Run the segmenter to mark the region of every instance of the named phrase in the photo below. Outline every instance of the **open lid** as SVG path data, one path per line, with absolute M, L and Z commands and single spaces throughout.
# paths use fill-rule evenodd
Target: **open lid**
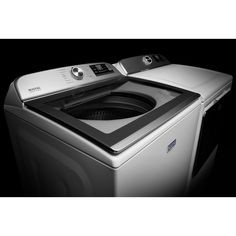
M 26 108 L 38 113 L 60 124 L 94 143 L 110 153 L 115 155 L 120 153 L 165 123 L 175 116 L 195 101 L 200 95 L 192 92 L 155 82 L 130 77 L 120 76 L 120 80 L 110 81 L 102 81 L 98 84 L 93 84 L 67 91 L 39 98 L 25 102 Z M 102 119 L 104 121 L 101 125 Z

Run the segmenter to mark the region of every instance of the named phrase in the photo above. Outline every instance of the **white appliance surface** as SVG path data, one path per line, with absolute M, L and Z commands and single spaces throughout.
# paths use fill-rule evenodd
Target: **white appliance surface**
M 8 121 L 11 128 L 11 134 L 13 141 L 19 167 L 24 180 L 25 188 L 30 188 L 34 190 L 34 194 L 46 196 L 147 196 L 182 196 L 186 191 L 189 180 L 189 173 L 192 161 L 192 151 L 194 143 L 196 130 L 199 120 L 200 101 L 199 99 L 187 108 L 156 130 L 117 156 L 111 155 L 87 140 L 78 135 L 73 134 L 71 131 L 45 119 L 40 124 L 40 129 L 9 113 Z M 48 126 L 47 132 L 44 131 L 43 126 Z M 187 133 L 182 131 L 187 129 Z
M 214 95 L 222 97 L 225 94 L 230 90 L 232 81 L 232 76 L 227 74 L 205 69 L 190 66 L 174 64 L 164 66 L 132 74 L 130 76 L 139 78 L 143 78 L 149 80 L 151 80 L 170 85 L 178 87 L 195 92 L 200 94 L 202 98 L 205 103 L 205 106 L 209 104 L 215 97 Z
M 195 94 L 196 99 L 180 110 L 159 126 L 156 125 L 156 118 L 142 128 L 151 131 L 140 137 L 138 132 L 142 129 L 139 124 L 137 130 L 111 145 L 110 150 L 123 150 L 117 154 L 109 152 L 103 147 L 84 136 L 69 129 L 63 124 L 45 115 L 46 113 L 38 113 L 34 110 L 29 109 L 29 103 L 33 103 L 35 98 L 40 97 L 48 99 L 48 95 L 68 90 L 90 84 L 96 85 L 97 81 L 105 81 L 120 75 L 110 64 L 98 64 L 96 71 L 91 68 L 91 64 L 79 66 L 76 72 L 82 70 L 83 74 L 77 77 L 73 73 L 73 68 L 66 67 L 24 76 L 17 80 L 15 84 L 9 91 L 10 98 L 6 99 L 5 109 L 16 156 L 21 174 L 27 190 L 33 189 L 36 196 L 167 196 L 183 196 L 188 186 L 196 145 L 196 135 L 201 119 L 201 112 L 202 106 L 200 97 Z M 156 94 L 152 96 L 159 106 L 177 96 L 171 91 L 163 89 L 155 89 L 146 85 L 147 95 Z M 141 87 L 132 83 L 132 89 L 142 93 Z M 104 65 L 107 73 L 103 75 L 103 69 L 99 72 L 99 67 Z M 21 102 L 20 107 L 14 99 L 20 96 Z M 171 76 L 167 69 L 167 75 L 163 72 L 163 79 Z M 121 85 L 120 92 L 125 89 Z M 53 112 L 59 111 L 53 108 Z M 124 151 L 121 147 L 126 147 Z

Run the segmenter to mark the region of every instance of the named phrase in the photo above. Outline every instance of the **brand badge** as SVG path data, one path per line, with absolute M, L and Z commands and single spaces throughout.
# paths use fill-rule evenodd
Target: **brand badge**
M 167 154 L 169 152 L 175 147 L 176 143 L 176 139 L 174 139 L 167 147 Z
M 30 92 L 42 91 L 41 90 L 41 88 L 39 87 L 34 87 L 27 90 Z

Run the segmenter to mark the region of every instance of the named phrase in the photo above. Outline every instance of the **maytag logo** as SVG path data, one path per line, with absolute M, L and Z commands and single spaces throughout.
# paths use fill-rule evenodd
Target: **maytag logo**
M 27 90 L 30 92 L 42 91 L 41 90 L 41 88 L 39 87 L 34 87 Z
M 143 61 L 145 65 L 150 65 L 152 62 L 152 58 L 149 56 L 145 56 L 142 58 L 142 62 Z
M 167 153 L 168 153 L 175 147 L 176 143 L 176 139 L 174 139 L 167 147 Z

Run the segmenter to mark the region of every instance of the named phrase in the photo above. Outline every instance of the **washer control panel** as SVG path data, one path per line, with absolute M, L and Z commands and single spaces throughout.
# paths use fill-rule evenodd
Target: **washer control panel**
M 106 74 L 115 72 L 112 70 L 114 69 L 109 68 L 106 64 L 102 63 L 103 64 L 98 64 L 90 65 L 90 67 L 93 71 L 96 76 L 100 76 Z
M 15 84 L 21 99 L 22 100 L 31 99 L 37 97 L 43 96 L 61 91 L 75 88 L 84 86 L 88 84 L 97 83 L 102 82 L 100 81 L 108 80 L 121 75 L 119 71 L 115 67 L 108 63 L 95 63 L 93 64 L 87 64 L 77 65 L 59 68 L 26 75 L 21 77 L 16 80 Z

